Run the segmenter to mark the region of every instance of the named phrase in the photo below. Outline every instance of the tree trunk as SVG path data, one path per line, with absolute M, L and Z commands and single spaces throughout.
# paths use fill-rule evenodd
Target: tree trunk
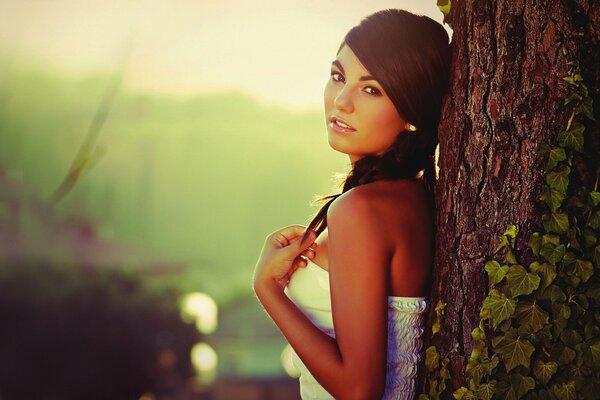
M 493 258 L 498 236 L 511 224 L 517 224 L 520 229 L 516 247 L 518 254 L 525 254 L 526 238 L 541 227 L 541 214 L 538 201 L 543 177 L 543 166 L 535 151 L 542 140 L 554 143 L 557 135 L 567 124 L 569 109 L 564 104 L 568 84 L 561 77 L 568 76 L 568 61 L 578 60 L 584 81 L 593 100 L 595 119 L 599 122 L 600 6 L 597 0 L 563 1 L 556 0 L 540 1 L 507 0 L 487 1 L 469 0 L 462 2 L 452 2 L 450 17 L 453 29 L 453 61 L 450 96 L 445 100 L 439 134 L 440 144 L 439 179 L 436 185 L 436 210 L 437 226 L 435 267 L 427 326 L 432 326 L 436 316 L 435 307 L 439 299 L 447 304 L 439 333 L 431 339 L 431 329 L 425 330 L 425 348 L 434 344 L 442 357 L 449 357 L 452 382 L 443 398 L 452 398 L 451 393 L 460 386 L 468 386 L 464 371 L 472 348 L 471 332 L 478 324 L 482 301 L 487 292 L 487 280 L 484 269 L 484 262 Z M 580 179 L 588 186 L 591 174 L 598 166 L 598 160 L 583 158 L 581 162 L 575 163 Z M 587 129 L 585 145 L 598 148 L 598 131 Z M 427 393 L 424 382 L 420 390 Z

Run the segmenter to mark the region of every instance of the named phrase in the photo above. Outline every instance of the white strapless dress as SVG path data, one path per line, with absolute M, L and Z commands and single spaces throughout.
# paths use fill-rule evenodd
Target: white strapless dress
M 387 400 L 411 400 L 415 398 L 416 390 L 417 366 L 422 357 L 422 336 L 424 329 L 424 313 L 430 304 L 426 297 L 408 297 L 388 296 L 388 317 L 387 368 L 385 393 L 382 399 Z M 307 266 L 296 270 L 292 276 L 285 291 L 287 295 L 319 329 L 328 335 L 335 338 L 332 316 L 329 280 L 329 273 L 307 258 Z M 315 379 L 300 359 L 296 352 L 292 348 L 292 362 L 301 374 L 299 379 L 301 396 L 303 400 L 309 400 L 334 399 Z

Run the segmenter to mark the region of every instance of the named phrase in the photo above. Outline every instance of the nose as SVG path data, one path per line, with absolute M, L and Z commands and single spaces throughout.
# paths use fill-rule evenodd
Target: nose
M 334 99 L 334 104 L 336 109 L 349 113 L 353 111 L 353 100 L 347 84 L 345 87 L 340 90 L 337 94 Z

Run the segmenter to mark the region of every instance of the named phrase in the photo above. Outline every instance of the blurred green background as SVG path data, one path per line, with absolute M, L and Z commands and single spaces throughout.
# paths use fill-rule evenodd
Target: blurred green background
M 292 399 L 299 395 L 285 340 L 254 297 L 251 286 L 253 268 L 267 233 L 289 224 L 307 224 L 315 211 L 314 197 L 339 191 L 333 175 L 348 172 L 349 160 L 328 147 L 321 94 L 342 35 L 365 15 L 380 9 L 398 6 L 442 20 L 436 5 L 416 1 L 332 2 L 267 1 L 259 5 L 243 2 L 109 0 L 95 4 L 81 0 L 27 1 L 0 0 L 0 321 L 0 399 L 164 399 Z

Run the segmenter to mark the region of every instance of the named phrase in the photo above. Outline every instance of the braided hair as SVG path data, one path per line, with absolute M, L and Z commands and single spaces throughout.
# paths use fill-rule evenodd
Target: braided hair
M 435 150 L 438 144 L 437 129 L 439 122 L 443 96 L 447 93 L 451 58 L 448 34 L 440 24 L 428 17 L 413 14 L 401 9 L 388 9 L 377 12 L 366 17 L 348 32 L 338 50 L 338 54 L 344 45 L 348 46 L 364 66 L 381 85 L 401 116 L 417 129 L 399 132 L 393 144 L 381 155 L 368 155 L 354 162 L 352 169 L 343 181 L 342 192 L 320 198 L 327 201 L 315 215 L 310 223 L 302 241 L 306 239 L 311 229 L 319 235 L 327 226 L 327 210 L 337 197 L 355 187 L 381 180 L 411 179 L 415 178 L 422 179 L 430 195 L 430 201 L 433 206 L 433 190 L 435 182 Z

